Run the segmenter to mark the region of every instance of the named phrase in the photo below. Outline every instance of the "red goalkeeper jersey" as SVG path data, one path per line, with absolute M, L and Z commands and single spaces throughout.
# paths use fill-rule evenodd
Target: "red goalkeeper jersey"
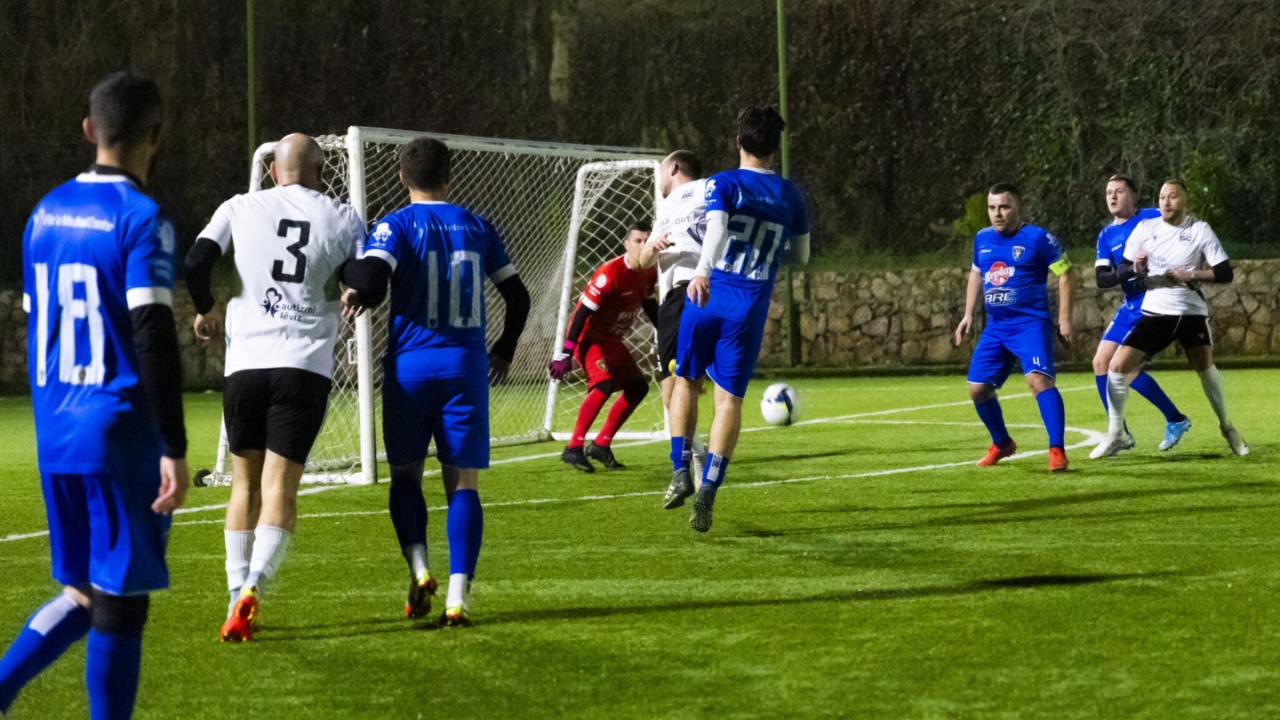
M 584 305 L 593 310 L 587 319 L 577 342 L 598 341 L 621 338 L 629 331 L 636 317 L 641 312 L 643 300 L 654 297 L 658 275 L 656 268 L 633 269 L 628 266 L 624 255 L 605 262 L 595 272 L 579 301 L 579 306 Z

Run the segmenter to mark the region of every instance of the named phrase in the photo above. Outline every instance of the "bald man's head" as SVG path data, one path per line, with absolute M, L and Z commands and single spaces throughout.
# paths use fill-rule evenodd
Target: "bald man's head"
M 325 156 L 319 145 L 309 136 L 299 133 L 294 133 L 286 136 L 276 143 L 274 150 L 274 158 L 270 170 L 271 174 L 277 185 L 299 184 L 315 190 L 322 190 L 321 175 Z

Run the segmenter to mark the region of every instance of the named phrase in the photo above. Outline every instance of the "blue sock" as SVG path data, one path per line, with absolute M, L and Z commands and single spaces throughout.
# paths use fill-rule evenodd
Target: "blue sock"
M 126 720 L 131 717 L 136 699 L 141 660 L 142 635 L 134 635 L 101 633 L 92 629 L 88 634 L 85 676 L 92 720 Z
M 1058 389 L 1054 387 L 1040 393 L 1035 397 L 1048 433 L 1050 447 L 1064 448 L 1065 426 L 1065 409 L 1063 400 Z
M 389 510 L 398 540 L 402 549 L 417 544 L 426 545 L 427 511 L 420 480 L 416 479 L 397 480 L 393 476 L 389 491 Z
M 725 473 L 731 458 L 709 452 L 706 463 L 703 469 L 702 486 L 710 488 L 713 494 L 719 489 L 724 480 Z
M 19 691 L 31 680 L 88 632 L 90 624 L 90 612 L 65 594 L 60 594 L 33 614 L 0 660 L 0 713 L 8 712 L 9 708 Z
M 671 448 L 670 458 L 673 464 L 673 470 L 689 469 L 692 461 L 692 442 L 683 437 L 672 436 L 671 441 Z
M 1109 411 L 1109 403 L 1107 395 L 1107 374 L 1095 375 L 1095 381 L 1099 395 L 1101 399 L 1104 411 Z
M 999 446 L 1004 446 L 1010 439 L 1002 414 L 1002 410 L 997 397 L 993 395 L 990 399 L 984 402 L 975 402 L 975 408 L 980 418 L 990 433 L 993 443 Z
M 446 526 L 450 550 L 450 574 L 466 573 L 469 577 L 474 578 L 482 541 L 483 527 L 483 510 L 478 495 L 478 491 L 473 489 L 461 489 L 455 491 L 449 499 Z
M 1186 418 L 1177 408 L 1170 398 L 1164 392 L 1155 379 L 1145 372 L 1141 372 L 1130 382 L 1130 387 L 1149 401 L 1162 412 L 1167 422 L 1180 422 Z

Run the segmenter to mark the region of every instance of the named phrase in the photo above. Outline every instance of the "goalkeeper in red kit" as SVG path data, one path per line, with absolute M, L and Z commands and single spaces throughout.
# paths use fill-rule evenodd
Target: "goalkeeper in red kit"
M 580 408 L 571 439 L 562 455 L 562 461 L 584 472 L 594 472 L 592 458 L 610 470 L 626 468 L 614 458 L 610 447 L 613 437 L 649 392 L 649 380 L 622 341 L 641 310 L 656 325 L 658 306 L 655 296 L 657 268 L 642 268 L 638 257 L 651 231 L 650 222 L 643 220 L 633 223 L 623 241 L 625 254 L 604 263 L 595 271 L 575 309 L 562 350 L 555 355 L 548 367 L 552 380 L 559 380 L 570 372 L 575 358 L 586 372 L 588 379 L 588 392 Z M 584 447 L 585 436 L 611 394 L 620 391 L 621 395 L 613 404 L 601 429 L 592 442 Z

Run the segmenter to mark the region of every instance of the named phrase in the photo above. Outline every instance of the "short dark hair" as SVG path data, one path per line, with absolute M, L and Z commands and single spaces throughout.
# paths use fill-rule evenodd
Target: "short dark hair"
M 163 109 L 159 88 L 151 79 L 126 71 L 109 74 L 92 89 L 89 99 L 89 115 L 100 146 L 107 147 L 125 146 L 130 147 L 158 132 L 163 118 Z
M 753 105 L 742 109 L 737 116 L 737 131 L 739 146 L 754 157 L 762 158 L 773 155 L 778 149 L 785 126 L 785 122 L 779 113 L 772 107 Z
M 671 153 L 668 158 L 675 168 L 677 172 L 695 180 L 703 178 L 703 169 L 702 162 L 696 154 L 688 150 L 678 150 Z
M 646 217 L 635 218 L 629 225 L 627 235 L 634 231 L 646 232 L 647 233 L 652 232 L 652 224 L 650 219 Z
M 1133 179 L 1128 176 L 1121 174 L 1113 174 L 1107 179 L 1107 184 L 1114 182 L 1123 182 L 1136 196 L 1137 192 L 1136 184 Z
M 1163 182 L 1161 186 L 1171 184 L 1179 186 L 1185 192 L 1190 193 L 1186 185 L 1183 181 L 1179 179 L 1174 178 L 1172 179 L 1168 179 Z
M 997 182 L 988 189 L 988 195 L 1012 194 L 1017 200 L 1021 201 L 1021 191 L 1016 185 L 1010 182 Z
M 413 140 L 403 146 L 399 153 L 400 170 L 409 186 L 418 191 L 436 191 L 447 185 L 451 177 L 451 154 L 445 143 L 434 138 L 421 137 Z

